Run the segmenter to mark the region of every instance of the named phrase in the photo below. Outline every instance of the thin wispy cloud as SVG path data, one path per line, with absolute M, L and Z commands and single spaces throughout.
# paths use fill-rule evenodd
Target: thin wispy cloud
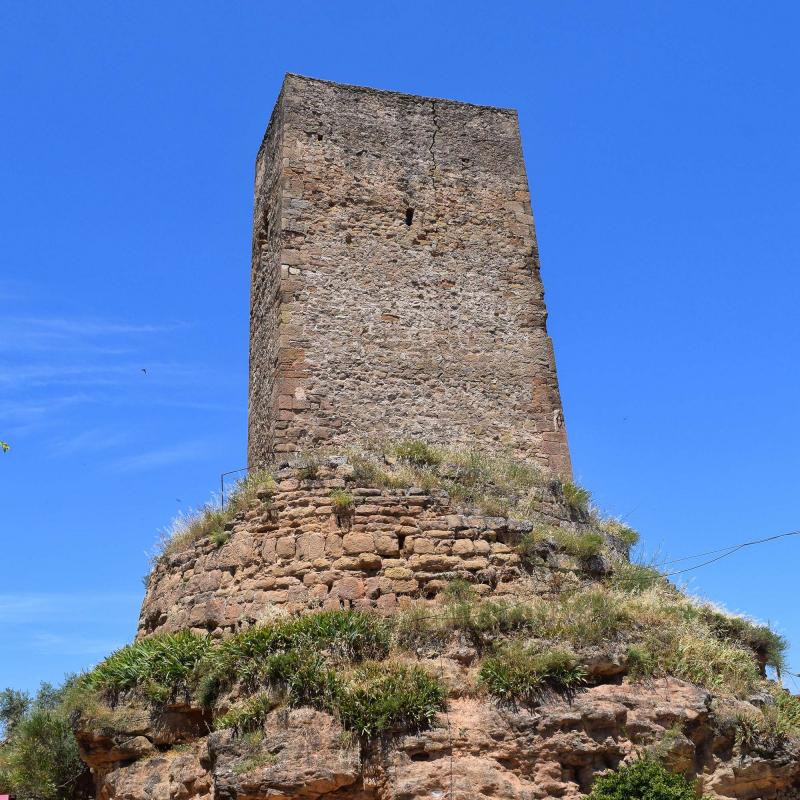
M 191 441 L 171 446 L 152 449 L 131 455 L 113 462 L 109 467 L 119 472 L 140 472 L 193 460 L 209 452 L 209 443 L 204 441 Z
M 0 351 L 17 355 L 36 354 L 41 352 L 106 355 L 116 355 L 133 352 L 154 335 L 168 333 L 184 327 L 185 323 L 142 324 L 85 318 L 41 317 L 7 317 L 0 320 Z
M 231 410 L 230 393 L 225 391 L 225 376 L 184 358 L 185 345 L 176 332 L 189 326 L 181 321 L 139 320 L 17 313 L 13 316 L 0 318 L 0 425 L 4 439 L 32 448 L 41 434 L 48 434 L 44 444 L 51 455 L 68 456 L 80 452 L 102 453 L 105 458 L 121 456 L 115 468 L 128 472 L 185 461 L 201 451 L 184 445 L 140 455 L 131 454 L 127 435 L 136 424 L 146 440 L 150 437 L 147 415 L 158 409 Z
M 102 336 L 122 334 L 132 335 L 141 334 L 160 333 L 173 330 L 180 327 L 185 327 L 185 323 L 153 324 L 134 324 L 92 319 L 76 319 L 53 317 L 13 317 L 8 319 L 11 325 L 27 327 L 65 335 L 84 336 Z
M 54 455 L 64 457 L 86 452 L 97 453 L 115 449 L 130 443 L 131 435 L 128 431 L 105 427 L 99 427 L 80 431 L 54 442 L 50 450 Z
M 77 615 L 107 616 L 135 606 L 141 601 L 141 594 L 126 592 L 95 592 L 55 593 L 36 592 L 32 593 L 0 593 L 0 625 L 14 626 L 19 625 L 56 623 L 62 621 L 74 621 Z
M 93 657 L 100 656 L 104 657 L 123 646 L 126 643 L 115 639 L 86 637 L 78 635 L 45 632 L 36 632 L 25 642 L 21 642 L 22 646 L 40 654 L 51 654 Z
M 184 382 L 198 378 L 198 373 L 196 369 L 173 363 L 154 363 L 143 369 L 141 360 L 114 365 L 110 364 L 42 364 L 9 368 L 0 374 L 0 388 L 14 389 L 33 388 L 48 386 L 116 386 L 134 381 L 141 384 L 145 375 L 142 370 L 147 369 L 146 375 L 150 383 L 169 383 Z

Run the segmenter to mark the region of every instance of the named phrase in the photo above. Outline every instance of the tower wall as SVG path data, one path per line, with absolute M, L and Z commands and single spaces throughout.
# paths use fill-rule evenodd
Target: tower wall
M 413 438 L 451 446 L 509 449 L 565 476 L 571 471 L 551 341 L 546 333 L 546 314 L 529 193 L 515 111 L 341 85 L 288 74 L 257 159 L 251 301 L 249 460 L 255 466 L 277 454 L 318 446 L 352 444 L 362 437 Z

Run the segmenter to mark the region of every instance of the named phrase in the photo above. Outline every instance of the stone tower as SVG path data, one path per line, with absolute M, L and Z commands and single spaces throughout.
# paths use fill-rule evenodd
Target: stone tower
M 249 464 L 262 464 L 278 454 L 324 445 L 351 445 L 368 436 L 421 439 L 430 443 L 486 449 L 506 448 L 566 477 L 571 471 L 552 345 L 546 330 L 546 313 L 533 220 L 516 112 L 287 75 L 256 160 L 250 324 Z

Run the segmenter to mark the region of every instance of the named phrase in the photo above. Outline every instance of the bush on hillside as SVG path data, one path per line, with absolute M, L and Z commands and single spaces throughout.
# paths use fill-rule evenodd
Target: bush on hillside
M 88 770 L 79 757 L 78 747 L 68 717 L 60 703 L 63 691 L 43 683 L 36 697 L 32 699 L 23 693 L 5 690 L 0 705 L 0 721 L 4 725 L 6 738 L 0 750 L 0 790 L 17 796 L 17 800 L 75 800 L 83 795 Z
M 654 760 L 644 758 L 633 762 L 595 780 L 588 798 L 592 800 L 697 800 L 697 793 L 693 784 L 683 776 L 669 772 L 664 766 Z

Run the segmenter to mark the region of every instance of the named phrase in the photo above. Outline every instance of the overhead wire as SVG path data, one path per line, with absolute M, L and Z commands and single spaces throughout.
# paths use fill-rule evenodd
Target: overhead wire
M 781 539 L 800 535 L 800 529 L 788 532 L 745 542 L 716 550 L 709 551 L 702 553 L 662 562 L 655 566 L 660 566 L 687 561 L 707 555 L 720 554 L 706 561 L 687 568 L 664 573 L 664 577 L 669 577 L 698 569 L 723 559 L 745 548 Z

